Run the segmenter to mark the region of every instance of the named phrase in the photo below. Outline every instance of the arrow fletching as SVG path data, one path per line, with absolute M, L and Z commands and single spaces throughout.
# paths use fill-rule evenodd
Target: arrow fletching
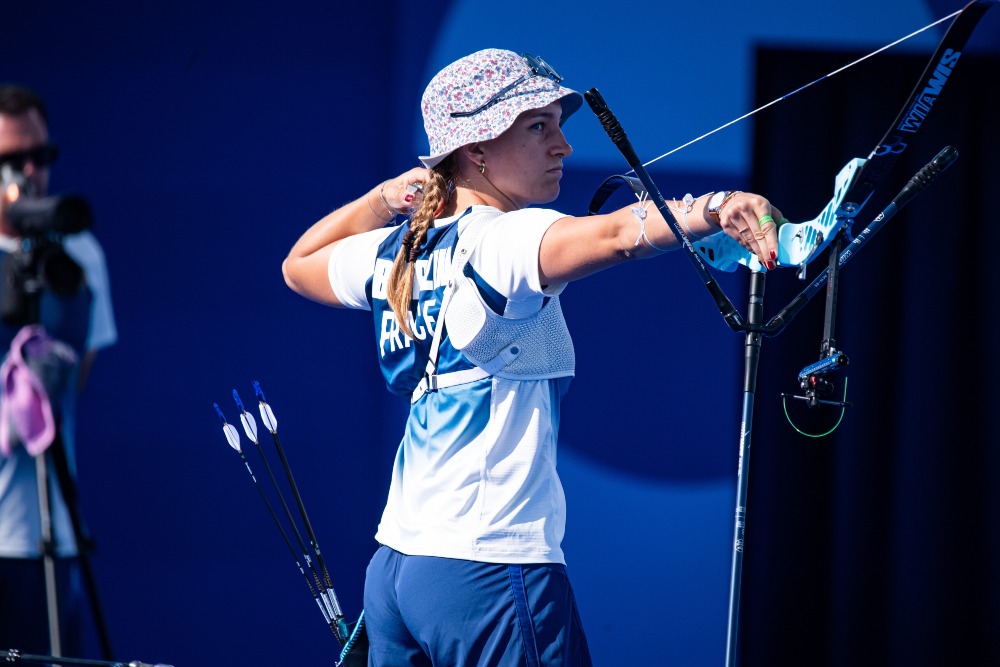
M 238 452 L 241 453 L 240 438 L 238 431 L 232 424 L 226 423 L 223 428 L 224 432 L 231 447 Z
M 248 412 L 244 411 L 241 415 L 241 420 L 244 430 L 249 438 L 254 442 L 258 442 L 257 435 L 257 426 L 254 417 Z
M 214 408 L 223 423 L 223 431 L 231 447 L 241 454 L 240 439 L 238 432 L 235 427 L 229 424 L 217 403 L 213 403 Z
M 234 388 L 233 393 L 234 399 L 242 413 L 240 417 L 244 430 L 253 443 L 258 443 L 257 433 L 258 433 L 256 422 L 251 414 L 247 412 L 239 396 L 238 392 Z
M 277 430 L 277 424 L 275 416 L 265 398 L 262 390 L 258 381 L 253 381 L 255 392 L 259 402 L 259 409 L 262 421 L 272 434 L 276 434 Z

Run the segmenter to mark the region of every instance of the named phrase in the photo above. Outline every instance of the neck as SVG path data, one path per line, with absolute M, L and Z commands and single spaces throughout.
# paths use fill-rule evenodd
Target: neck
M 492 206 L 504 212 L 516 210 L 524 207 L 518 205 L 492 182 L 486 175 L 476 173 L 474 179 L 464 179 L 462 184 L 456 186 L 453 199 L 457 210 L 463 210 L 469 206 L 478 204 Z
M 503 210 L 504 201 L 487 193 L 483 193 L 471 188 L 458 186 L 455 190 L 452 200 L 454 203 L 455 212 L 461 211 L 473 205 L 482 205 L 491 206 Z

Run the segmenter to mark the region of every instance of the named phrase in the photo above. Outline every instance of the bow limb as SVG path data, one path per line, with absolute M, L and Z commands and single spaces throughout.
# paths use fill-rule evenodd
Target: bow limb
M 882 139 L 865 159 L 853 158 L 836 177 L 834 197 L 815 219 L 801 223 L 786 223 L 780 227 L 778 265 L 803 267 L 821 252 L 845 225 L 849 225 L 909 145 L 943 90 L 962 55 L 965 44 L 986 11 L 998 4 L 1000 0 L 974 0 L 961 9 L 944 36 L 906 103 Z M 720 270 L 733 271 L 740 264 L 756 271 L 763 270 L 757 258 L 724 233 L 718 233 L 692 243 L 705 262 Z

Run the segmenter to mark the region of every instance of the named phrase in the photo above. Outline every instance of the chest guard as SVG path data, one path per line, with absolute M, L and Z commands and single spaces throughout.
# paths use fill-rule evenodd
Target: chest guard
M 450 342 L 471 361 L 490 374 L 509 379 L 548 379 L 573 375 L 575 370 L 575 356 L 573 344 L 557 297 L 552 297 L 535 314 L 522 318 L 505 317 L 492 311 L 485 303 L 473 279 L 460 272 L 453 273 L 454 292 L 444 319 Z
M 522 380 L 551 379 L 575 375 L 575 353 L 571 337 L 557 297 L 552 297 L 536 312 L 524 318 L 508 317 L 496 313 L 486 305 L 473 278 L 466 275 L 465 269 L 488 220 L 481 220 L 464 230 L 456 245 L 452 263 L 451 279 L 443 299 L 439 319 L 443 324 L 436 327 L 425 375 L 413 393 L 411 401 L 415 403 L 425 392 L 470 382 L 494 375 L 505 379 Z M 452 345 L 477 366 L 473 369 L 442 374 L 436 374 L 437 353 L 441 335 L 444 328 Z

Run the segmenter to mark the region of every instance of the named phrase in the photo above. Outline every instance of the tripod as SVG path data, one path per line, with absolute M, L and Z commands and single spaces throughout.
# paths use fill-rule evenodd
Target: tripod
M 14 382 L 27 382 L 35 392 L 33 403 L 45 403 L 42 414 L 47 414 L 53 423 L 51 431 L 43 430 L 34 453 L 40 528 L 40 551 L 44 574 L 50 651 L 55 657 L 62 654 L 63 633 L 60 624 L 60 599 L 56 568 L 58 547 L 53 520 L 57 489 L 61 492 L 78 552 L 77 558 L 90 603 L 94 621 L 104 655 L 111 656 L 110 643 L 89 559 L 90 541 L 85 531 L 78 504 L 77 490 L 69 462 L 60 411 L 52 408 L 49 398 L 57 400 L 67 391 L 74 391 L 76 356 L 63 344 L 49 339 L 41 322 L 41 300 L 43 287 L 54 281 L 43 279 L 42 273 L 60 276 L 54 291 L 78 291 L 84 287 L 83 272 L 65 253 L 60 246 L 49 246 L 43 238 L 22 238 L 22 249 L 6 256 L 4 266 L 3 318 L 6 325 L 20 327 L 4 364 L 11 364 L 10 376 Z M 46 448 L 45 435 L 50 433 L 51 439 Z

